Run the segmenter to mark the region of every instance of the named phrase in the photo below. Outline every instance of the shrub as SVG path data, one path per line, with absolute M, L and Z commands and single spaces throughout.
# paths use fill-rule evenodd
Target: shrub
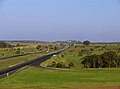
M 94 51 L 94 49 L 92 48 L 90 48 L 90 51 Z
M 57 64 L 54 60 L 51 65 L 51 67 L 56 67 Z
M 20 50 L 20 48 L 16 49 L 19 50 Z
M 61 57 L 64 58 L 64 55 L 62 53 Z
M 57 64 L 54 60 L 50 65 L 46 66 L 49 67 L 56 67 Z
M 16 54 L 20 54 L 20 50 L 18 50 L 17 49 Z
M 64 68 L 65 67 L 64 63 L 60 62 L 62 63 L 57 63 L 56 68 Z
M 24 52 L 21 52 L 21 54 L 24 54 Z
M 73 68 L 74 67 L 74 63 L 72 62 L 71 61 L 68 65 L 69 68 Z
M 82 52 L 78 52 L 78 56 L 82 56 L 84 54 Z

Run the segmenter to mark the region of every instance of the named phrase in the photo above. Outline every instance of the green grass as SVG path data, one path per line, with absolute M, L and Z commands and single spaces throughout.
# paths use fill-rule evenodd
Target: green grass
M 76 70 L 72 71 L 72 70 L 67 71 L 59 70 L 48 70 L 36 68 L 30 68 L 28 69 L 23 71 L 16 74 L 0 80 L 0 89 L 39 89 L 43 88 L 48 89 L 65 89 L 70 88 L 72 89 L 78 87 L 76 88 L 85 87 L 91 87 L 108 86 L 120 86 L 120 69 L 91 69 L 87 70 L 81 69 L 83 70 Z

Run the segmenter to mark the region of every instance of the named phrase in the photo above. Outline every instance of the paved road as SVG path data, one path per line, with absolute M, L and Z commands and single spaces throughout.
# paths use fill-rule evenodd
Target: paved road
M 11 73 L 12 75 L 12 71 L 13 72 L 20 69 L 21 68 L 22 68 L 29 65 L 39 65 L 43 62 L 50 58 L 54 55 L 57 55 L 69 48 L 69 47 L 63 50 L 58 51 L 47 55 L 45 55 L 41 57 L 36 58 L 32 60 L 19 64 L 11 67 L 0 70 L 0 78 L 6 77 L 7 76 Z
M 0 58 L 0 60 L 3 60 L 13 58 L 17 57 L 24 56 L 31 54 L 38 54 L 46 52 L 47 51 L 42 51 L 40 52 L 35 52 L 31 53 L 21 54 L 13 55 Z M 52 51 L 54 50 L 50 50 L 48 51 Z M 60 48 L 59 47 L 59 49 L 60 49 Z

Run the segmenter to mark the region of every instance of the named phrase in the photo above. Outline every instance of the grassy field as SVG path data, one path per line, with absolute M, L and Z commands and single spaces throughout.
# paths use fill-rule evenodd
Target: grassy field
M 70 70 L 52 70 L 37 68 L 32 68 L 32 67 L 16 74 L 0 80 L 0 89 L 82 89 L 89 89 L 89 87 L 93 88 L 100 87 L 107 87 L 118 86 L 120 89 L 120 69 L 92 69 Z

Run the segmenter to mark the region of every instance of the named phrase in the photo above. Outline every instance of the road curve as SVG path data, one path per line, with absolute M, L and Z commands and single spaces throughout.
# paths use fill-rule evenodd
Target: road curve
M 18 69 L 22 68 L 29 65 L 36 65 L 40 64 L 50 58 L 54 55 L 57 55 L 69 48 L 70 47 L 67 48 L 50 54 L 45 55 L 41 57 L 39 57 L 29 61 L 21 63 L 22 64 L 18 64 L 14 66 L 10 67 L 0 70 L 0 76 L 3 75 L 7 74 L 6 75 L 10 72 L 13 71 L 14 71 Z

